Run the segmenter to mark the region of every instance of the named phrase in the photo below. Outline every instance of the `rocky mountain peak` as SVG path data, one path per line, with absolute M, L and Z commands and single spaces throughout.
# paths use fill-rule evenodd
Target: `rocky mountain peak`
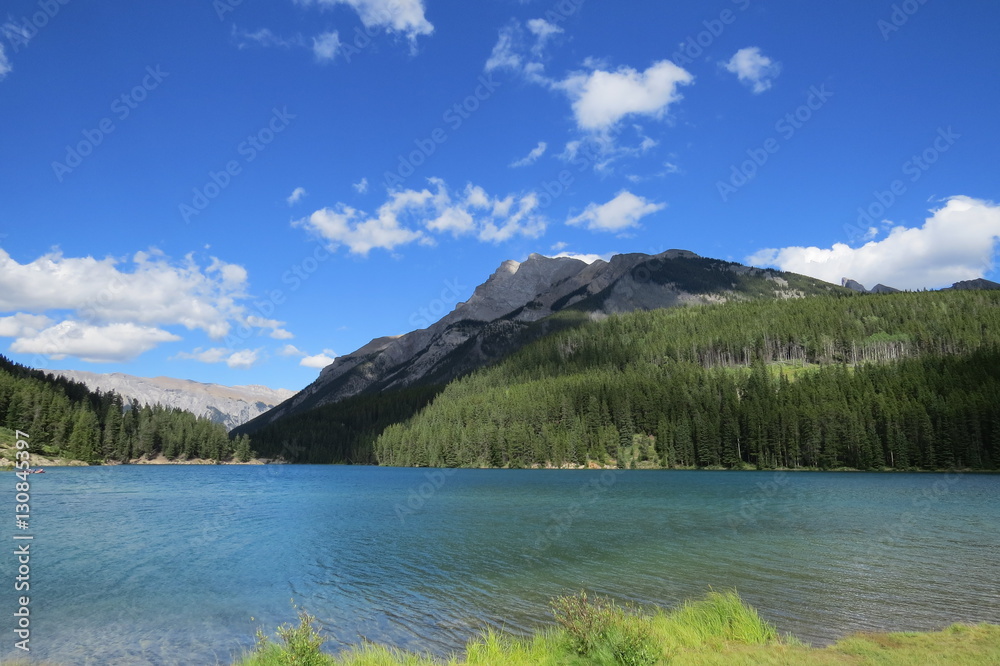
M 53 373 L 84 384 L 90 389 L 104 392 L 115 391 L 127 401 L 137 400 L 142 405 L 159 405 L 185 410 L 223 424 L 228 429 L 234 428 L 254 418 L 293 396 L 296 392 L 285 389 L 271 389 L 261 385 L 226 386 L 166 377 L 147 378 L 128 375 L 119 372 L 104 374 L 81 371 L 53 371 Z

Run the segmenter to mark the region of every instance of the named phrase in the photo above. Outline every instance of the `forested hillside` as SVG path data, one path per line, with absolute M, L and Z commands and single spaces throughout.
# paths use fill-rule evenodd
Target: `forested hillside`
M 949 468 L 996 469 L 1000 461 L 1000 291 L 835 296 L 678 308 L 614 316 L 548 337 L 525 348 L 503 362 L 452 383 L 426 408 L 405 422 L 391 426 L 377 440 L 375 454 L 381 465 L 517 466 L 595 462 L 622 466 L 775 467 L 934 469 Z
M 106 461 L 124 461 L 145 456 L 154 457 L 161 454 L 169 458 L 197 458 L 224 460 L 233 456 L 235 447 L 243 458 L 249 457 L 249 441 L 245 438 L 233 443 L 222 425 L 181 410 L 124 403 L 117 393 L 90 392 L 85 385 L 15 364 L 0 355 L 0 425 L 29 433 L 33 452 L 95 463 Z

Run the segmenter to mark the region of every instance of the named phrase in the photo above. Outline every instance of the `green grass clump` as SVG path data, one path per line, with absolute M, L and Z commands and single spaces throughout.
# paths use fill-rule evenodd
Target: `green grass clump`
M 240 662 L 244 666 L 283 666 L 287 665 L 304 666 L 324 666 L 335 663 L 320 650 L 324 640 L 314 626 L 315 618 L 304 611 L 299 611 L 299 625 L 284 624 L 278 628 L 277 633 L 281 643 L 275 643 L 259 628 L 256 633 L 256 643 L 254 651 Z
M 601 598 L 589 599 L 585 592 L 579 595 L 556 598 L 551 604 L 555 618 L 564 631 L 573 650 L 579 655 L 591 658 L 595 663 L 625 666 L 652 666 L 660 661 L 663 655 L 652 634 L 652 628 L 649 618 L 634 610 L 620 607 L 613 600 Z
M 780 634 L 734 592 L 711 592 L 703 599 L 688 602 L 673 611 L 658 610 L 647 612 L 583 593 L 553 600 L 551 607 L 558 626 L 542 630 L 528 638 L 511 636 L 489 629 L 467 644 L 465 655 L 442 660 L 367 643 L 334 656 L 321 652 L 323 639 L 314 626 L 315 618 L 300 611 L 298 626 L 280 626 L 276 642 L 258 630 L 256 648 L 237 662 L 238 666 L 700 666 L 723 666 L 733 664 L 772 666 L 923 666 L 927 665 L 994 666 L 1000 663 L 1000 625 L 955 625 L 943 631 L 926 633 L 854 634 L 827 648 L 813 648 Z

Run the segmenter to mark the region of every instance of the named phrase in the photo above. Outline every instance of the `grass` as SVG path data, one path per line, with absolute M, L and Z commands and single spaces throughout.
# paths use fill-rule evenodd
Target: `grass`
M 323 639 L 316 630 L 314 618 L 300 611 L 298 626 L 285 625 L 278 629 L 278 643 L 258 630 L 256 648 L 236 662 L 236 666 L 582 666 L 706 666 L 735 664 L 756 665 L 821 665 L 922 666 L 940 665 L 975 666 L 1000 663 L 1000 625 L 955 625 L 937 633 L 854 634 L 827 648 L 812 648 L 779 633 L 733 592 L 711 592 L 703 599 L 686 603 L 678 609 L 646 611 L 584 594 L 554 599 L 551 606 L 558 626 L 544 629 L 529 638 L 513 637 L 490 630 L 467 644 L 465 654 L 443 660 L 367 643 L 335 656 L 321 652 Z

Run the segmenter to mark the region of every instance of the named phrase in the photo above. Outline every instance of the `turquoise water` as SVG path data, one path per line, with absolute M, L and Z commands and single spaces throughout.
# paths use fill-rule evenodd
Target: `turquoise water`
M 102 468 L 60 468 L 31 478 L 31 530 L 31 584 L 31 660 L 65 664 L 227 664 L 253 641 L 254 629 L 295 621 L 291 600 L 317 617 L 332 649 L 365 639 L 443 654 L 456 649 L 487 624 L 521 632 L 549 621 L 547 602 L 553 596 L 586 589 L 621 599 L 668 606 L 715 589 L 734 587 L 780 629 L 819 645 L 856 630 L 926 630 L 960 622 L 1000 621 L 1000 476 L 917 474 L 428 470 L 356 467 L 254 466 L 122 466 Z M 9 474 L 9 489 L 0 493 L 11 517 L 0 536 L 9 544 L 0 557 L 0 661 L 15 657 L 12 613 L 16 610 L 14 538 L 14 476 Z

